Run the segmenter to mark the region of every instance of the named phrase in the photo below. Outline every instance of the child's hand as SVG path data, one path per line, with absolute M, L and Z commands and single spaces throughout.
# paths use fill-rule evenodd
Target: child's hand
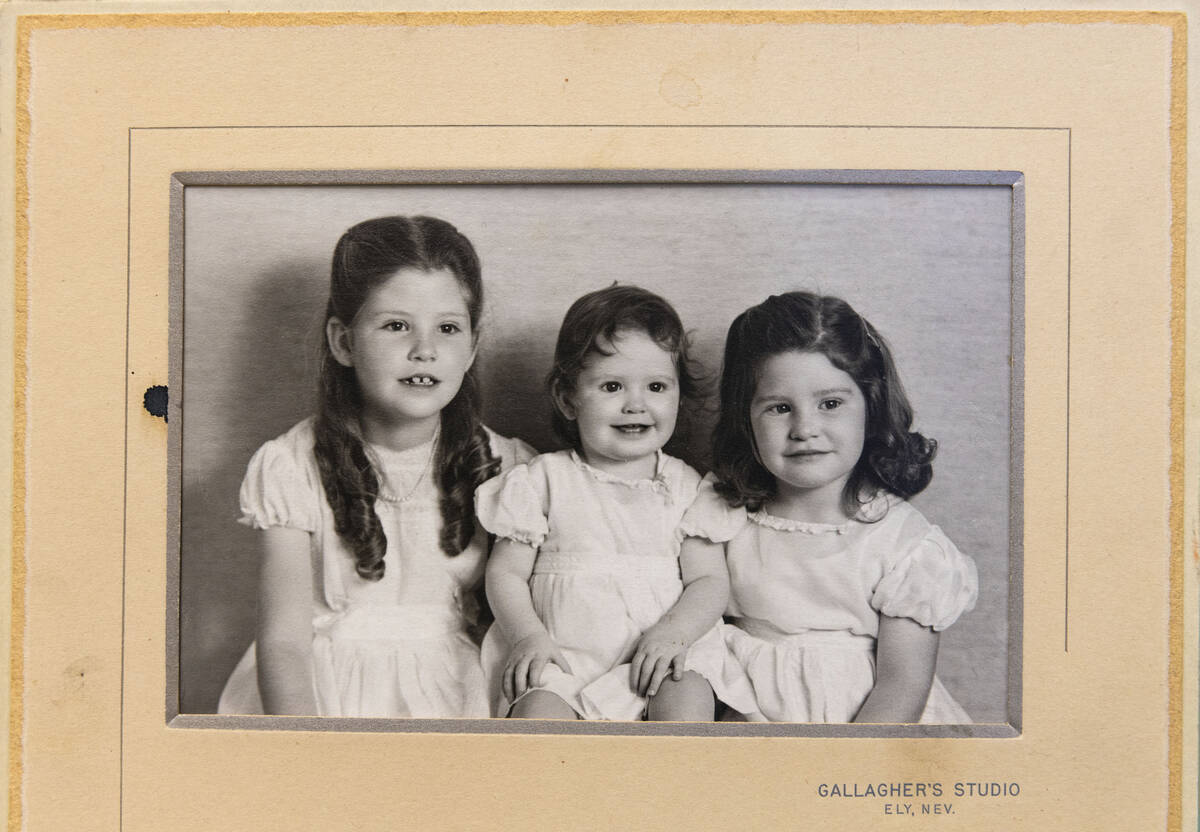
M 655 696 L 661 683 L 670 673 L 673 680 L 678 681 L 682 679 L 688 644 L 669 627 L 664 627 L 660 623 L 646 631 L 637 642 L 631 665 L 631 684 L 638 695 Z
M 546 633 L 537 633 L 521 639 L 512 648 L 502 676 L 502 687 L 505 698 L 511 702 L 526 692 L 530 687 L 540 684 L 543 670 L 547 662 L 552 662 L 559 666 L 564 672 L 571 673 L 570 667 L 560 650 L 551 638 Z

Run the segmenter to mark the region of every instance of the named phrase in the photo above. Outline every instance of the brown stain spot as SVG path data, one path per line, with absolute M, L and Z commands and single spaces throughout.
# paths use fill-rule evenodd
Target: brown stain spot
M 75 660 L 65 667 L 60 677 L 61 687 L 58 696 L 53 697 L 54 704 L 64 704 L 70 701 L 78 701 L 84 699 L 86 694 L 88 678 L 98 667 L 98 660 L 93 656 L 87 655 Z
M 669 70 L 662 77 L 660 83 L 659 94 L 668 103 L 681 109 L 687 109 L 698 106 L 701 102 L 702 98 L 700 87 L 693 78 L 677 70 Z

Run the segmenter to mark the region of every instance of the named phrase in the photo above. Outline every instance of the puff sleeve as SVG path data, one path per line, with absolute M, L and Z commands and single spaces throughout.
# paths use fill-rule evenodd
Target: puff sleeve
M 278 526 L 298 529 L 312 533 L 318 529 L 320 508 L 323 492 L 315 466 L 309 463 L 299 454 L 292 433 L 263 444 L 251 459 L 239 493 L 241 516 L 238 521 L 257 530 Z
M 477 488 L 475 496 L 476 516 L 481 525 L 492 534 L 536 547 L 541 547 L 549 531 L 544 502 L 545 487 L 538 489 L 538 474 L 533 469 L 537 460 L 532 464 L 518 465 L 506 472 L 485 482 Z
M 731 508 L 722 496 L 716 493 L 714 486 L 715 478 L 709 473 L 701 482 L 695 498 L 684 514 L 680 525 L 684 536 L 703 538 L 715 543 L 725 543 L 737 535 L 748 521 L 744 508 Z
M 537 455 L 537 451 L 521 439 L 514 437 L 505 437 L 485 427 L 489 440 L 490 448 L 494 456 L 500 459 L 502 473 L 517 465 L 527 463 Z
M 975 607 L 978 591 L 977 571 L 973 560 L 960 552 L 939 527 L 930 525 L 922 537 L 885 572 L 875 589 L 870 604 L 881 614 L 912 619 L 937 631 L 943 630 L 955 622 L 961 614 Z

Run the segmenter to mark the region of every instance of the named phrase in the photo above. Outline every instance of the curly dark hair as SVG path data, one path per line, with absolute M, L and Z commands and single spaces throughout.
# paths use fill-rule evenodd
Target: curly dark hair
M 853 518 L 865 502 L 884 489 L 906 499 L 922 491 L 932 479 L 932 462 L 937 450 L 937 442 L 911 430 L 913 413 L 888 346 L 882 336 L 844 300 L 836 297 L 797 291 L 772 296 L 741 314 L 731 324 L 726 341 L 720 391 L 721 409 L 713 436 L 713 470 L 718 479 L 717 490 L 733 507 L 744 506 L 754 512 L 776 493 L 775 477 L 758 460 L 750 416 L 750 406 L 765 358 L 788 351 L 824 354 L 834 366 L 851 376 L 863 394 L 867 410 L 863 451 L 842 492 L 842 509 Z
M 673 356 L 680 387 L 681 401 L 695 399 L 701 390 L 701 379 L 689 356 L 689 338 L 675 309 L 662 297 L 640 287 L 615 284 L 586 294 L 577 299 L 567 311 L 558 334 L 552 367 L 546 382 L 553 403 L 552 426 L 560 439 L 579 451 L 580 437 L 576 423 L 565 415 L 562 409 L 562 401 L 572 391 L 590 353 L 611 355 L 611 341 L 622 329 L 642 332 Z
M 335 317 L 349 325 L 372 290 L 401 269 L 450 270 L 464 291 L 473 337 L 476 333 L 484 300 L 479 260 L 470 241 L 446 221 L 429 217 L 387 216 L 358 223 L 341 235 L 333 254 L 329 300 L 325 320 Z M 363 404 L 354 369 L 337 362 L 325 338 L 322 349 L 314 448 L 324 492 L 334 515 L 336 531 L 354 554 L 357 574 L 369 581 L 383 577 L 387 540 L 375 508 L 380 483 L 366 449 L 359 419 Z M 440 547 L 447 555 L 458 555 L 468 546 L 475 533 L 474 492 L 478 485 L 498 472 L 499 462 L 492 454 L 488 437 L 480 422 L 480 393 L 473 367 L 465 375 L 459 391 L 441 413 L 441 429 L 432 469 L 437 472 L 442 520 Z

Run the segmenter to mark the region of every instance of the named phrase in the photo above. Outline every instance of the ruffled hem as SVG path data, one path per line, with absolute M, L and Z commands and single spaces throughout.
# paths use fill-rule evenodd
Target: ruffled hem
M 445 638 L 391 643 L 381 652 L 378 642 L 356 645 L 322 643 L 320 638 L 313 643 L 313 692 L 318 716 L 333 717 L 414 718 L 484 718 L 490 716 L 483 673 L 478 661 L 478 650 L 465 634 L 458 633 Z M 264 714 L 264 709 L 257 681 L 256 644 L 251 645 L 227 681 L 217 708 L 220 714 Z
M 726 647 L 722 630 L 725 625 L 719 623 L 698 639 L 689 650 L 685 668 L 696 671 L 708 681 L 717 699 L 736 712 L 750 714 L 757 711 L 754 689 L 743 667 Z
M 623 662 L 588 680 L 564 671 L 553 663 L 547 664 L 542 674 L 541 682 L 510 702 L 498 694 L 496 712 L 497 716 L 507 716 L 517 702 L 533 690 L 544 690 L 558 696 L 583 719 L 609 721 L 637 721 L 645 719 L 649 698 L 637 694 L 630 685 L 631 663 Z M 754 692 L 748 677 L 726 649 L 720 630 L 715 627 L 702 636 L 689 648 L 685 661 L 685 670 L 695 672 L 706 680 L 712 688 L 717 699 L 737 711 L 748 712 L 755 710 Z M 484 661 L 488 663 L 489 645 L 485 640 Z M 502 662 L 493 661 L 497 673 Z M 493 681 L 493 690 L 500 686 Z
M 874 685 L 874 663 L 873 642 L 847 633 L 824 633 L 784 638 L 780 641 L 766 640 L 731 625 L 723 625 L 723 632 L 727 646 L 748 677 L 755 693 L 756 711 L 772 722 L 835 723 L 851 721 Z
M 751 711 L 732 706 L 753 721 L 761 719 L 774 722 L 819 723 L 847 723 L 853 721 L 875 684 L 874 651 L 857 637 L 837 631 L 813 634 L 817 637 L 810 642 L 803 635 L 776 642 L 762 639 L 731 625 L 724 625 L 723 630 L 729 650 L 750 680 L 757 706 Z M 924 724 L 971 724 L 971 718 L 935 675 L 920 721 Z

